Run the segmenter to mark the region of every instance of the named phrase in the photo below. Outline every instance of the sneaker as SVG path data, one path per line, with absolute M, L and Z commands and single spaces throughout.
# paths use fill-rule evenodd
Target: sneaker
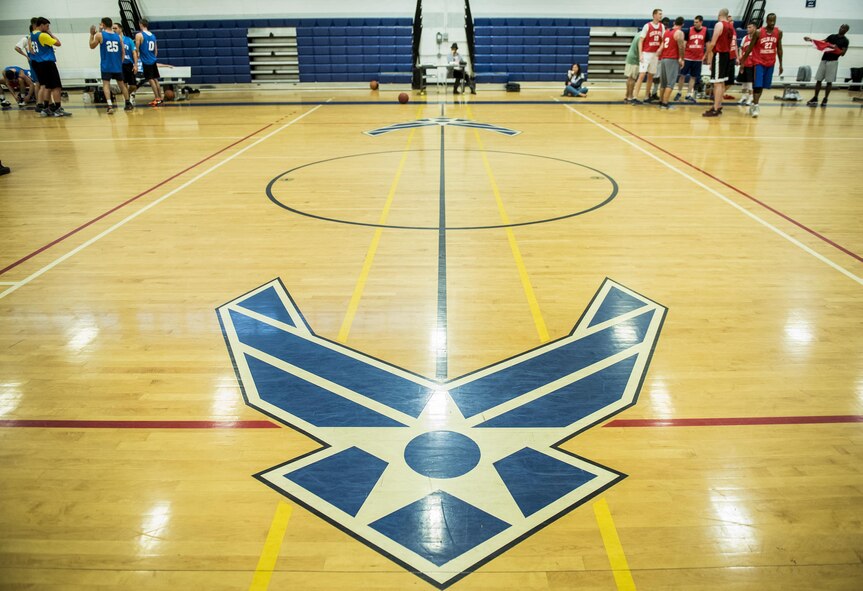
M 114 110 L 112 105 L 110 105 L 107 107 L 106 114 L 110 115 L 114 114 Z
M 633 99 L 630 99 L 630 104 L 635 105 L 642 105 L 645 103 L 639 99 L 635 98 L 631 98 Z
M 52 112 L 50 112 L 51 116 L 58 118 L 64 117 L 64 113 L 61 108 L 57 110 Z
M 658 96 L 654 94 L 647 98 L 644 102 L 647 103 L 651 103 L 660 101 Z
M 674 98 L 675 103 L 676 102 L 680 101 L 682 95 L 681 92 L 677 92 Z
M 135 104 L 135 96 L 134 94 L 130 94 L 129 102 L 134 106 Z
M 822 107 L 826 107 L 828 102 L 828 99 L 826 98 L 824 98 L 821 102 L 820 106 Z
M 632 103 L 632 99 L 628 98 L 624 98 L 623 101 L 624 104 L 630 104 Z
M 149 103 L 148 104 L 149 106 L 154 107 L 160 106 L 163 102 L 161 99 L 155 99 Z
M 129 102 L 127 102 L 124 107 L 124 111 L 132 111 L 134 108 L 133 104 Z
M 691 95 L 687 95 L 685 99 L 686 102 L 689 103 L 693 104 L 697 104 L 697 100 Z
M 672 104 L 668 103 L 660 103 L 659 108 L 662 110 L 674 110 L 676 109 L 670 105 Z
M 2 106 L 2 110 L 6 110 L 11 109 L 11 103 L 8 103 L 10 102 L 3 100 L 5 101 L 0 102 L 0 106 Z
M 22 100 L 20 101 L 18 101 L 18 105 L 19 109 L 23 109 L 26 107 L 26 103 Z
M 738 105 L 742 105 L 746 104 L 747 99 L 746 95 L 741 95 L 741 97 L 737 102 Z
M 807 106 L 812 107 L 816 107 L 818 104 L 817 98 L 812 98 L 814 99 L 810 99 L 806 104 Z
M 47 117 L 52 116 L 51 110 L 47 108 L 43 108 L 40 112 L 39 110 L 39 116 L 42 117 Z
M 758 118 L 758 117 L 760 113 L 760 109 L 759 105 L 755 104 L 753 104 L 750 108 L 750 114 L 752 118 Z
M 712 108 L 703 113 L 702 116 L 705 117 L 717 117 L 721 115 L 721 111 L 718 111 Z
M 73 115 L 72 114 L 65 111 L 62 106 L 58 109 L 57 113 L 61 114 L 58 116 L 66 117 L 70 117 Z
M 0 176 L 8 174 L 11 172 L 11 168 L 2 165 L 2 162 L 0 162 Z

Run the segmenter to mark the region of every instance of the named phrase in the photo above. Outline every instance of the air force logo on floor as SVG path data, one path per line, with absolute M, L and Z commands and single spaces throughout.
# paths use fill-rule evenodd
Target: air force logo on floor
M 426 118 L 400 123 L 390 125 L 364 132 L 363 133 L 370 136 L 377 136 L 396 131 L 413 128 L 438 126 L 442 127 L 449 126 L 470 128 L 494 132 L 509 136 L 514 136 L 522 133 L 516 130 L 492 124 L 476 122 L 471 120 L 462 118 L 435 117 L 433 118 Z
M 275 280 L 217 309 L 247 403 L 278 421 L 307 433 L 325 445 L 322 449 L 257 474 L 257 478 L 341 528 L 438 587 L 446 587 L 537 530 L 624 478 L 623 474 L 556 448 L 560 443 L 634 403 L 666 312 L 665 308 L 612 281 L 606 279 L 570 335 L 471 374 L 441 384 L 315 335 L 279 280 Z

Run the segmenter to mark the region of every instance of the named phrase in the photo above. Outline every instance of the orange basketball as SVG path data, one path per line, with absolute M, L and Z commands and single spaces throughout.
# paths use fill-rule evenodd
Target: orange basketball
M 175 95 L 174 91 L 170 89 L 166 89 L 164 92 L 164 99 L 168 101 L 170 101 L 174 100 L 175 96 Z
M 406 104 L 409 100 L 409 95 L 406 93 L 400 93 L 398 97 L 398 101 L 402 104 Z
M 379 84 L 378 81 L 374 80 L 373 80 L 369 83 L 371 90 L 376 90 L 379 88 Z

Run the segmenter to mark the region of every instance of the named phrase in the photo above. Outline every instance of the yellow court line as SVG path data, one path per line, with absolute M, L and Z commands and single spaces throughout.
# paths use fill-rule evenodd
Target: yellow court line
M 367 281 L 382 234 L 383 228 L 376 228 L 373 238 L 365 257 L 364 262 L 347 310 L 338 334 L 337 340 L 342 343 L 346 343 L 354 319 Z M 394 178 L 389 190 L 386 202 L 377 224 L 385 224 L 409 153 L 408 153 L 416 128 L 412 128 L 409 134 L 408 139 Z M 418 107 L 416 117 L 420 115 L 422 107 Z
M 635 591 L 636 589 L 625 555 L 606 500 L 602 498 L 593 504 L 595 514 L 610 563 L 618 591 Z
M 549 334 L 545 323 L 532 285 L 512 228 L 505 228 L 508 240 L 518 271 L 526 298 L 541 342 L 546 342 L 550 340 Z M 493 173 L 478 130 L 474 128 L 474 133 L 479 146 L 481 155 L 497 205 L 502 224 L 511 224 L 510 219 L 506 211 L 496 180 Z M 469 118 L 473 119 L 473 115 L 469 105 L 467 111 Z
M 292 511 L 292 506 L 284 501 L 280 501 L 273 519 L 260 557 L 258 562 L 253 580 L 250 587 L 250 591 L 266 591 L 275 568 L 282 543 Z

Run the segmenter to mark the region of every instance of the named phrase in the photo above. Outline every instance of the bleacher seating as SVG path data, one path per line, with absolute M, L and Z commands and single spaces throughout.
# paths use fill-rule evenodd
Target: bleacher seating
M 412 43 L 413 31 L 411 18 L 355 18 L 351 19 L 315 19 L 314 23 L 306 21 L 296 28 L 301 82 L 357 82 L 375 79 L 383 83 L 410 83 L 412 64 Z
M 354 18 L 264 19 L 185 20 L 152 22 L 150 29 L 156 34 L 159 45 L 159 60 L 172 65 L 191 67 L 193 75 L 188 82 L 194 84 L 235 83 L 250 83 L 251 77 L 247 32 L 248 28 L 266 28 L 296 27 L 300 82 L 333 82 L 378 80 L 382 82 L 410 82 L 412 63 L 412 18 Z
M 511 81 L 531 81 L 564 82 L 566 73 L 576 62 L 587 72 L 590 43 L 590 30 L 592 26 L 615 27 L 641 27 L 648 19 L 569 18 L 565 17 L 545 18 L 503 17 L 499 18 L 476 18 L 474 22 L 476 45 L 473 61 L 478 83 L 503 83 Z

